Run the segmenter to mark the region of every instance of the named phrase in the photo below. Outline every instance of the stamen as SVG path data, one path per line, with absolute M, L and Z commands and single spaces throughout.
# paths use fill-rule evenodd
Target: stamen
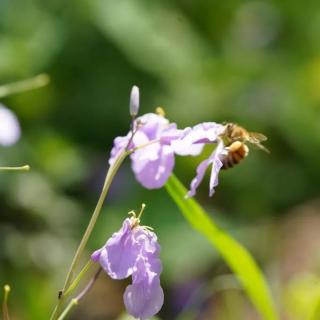
M 141 220 L 140 219 L 146 206 L 144 203 L 142 203 L 141 208 L 141 209 L 137 218 L 137 219 Z
M 142 228 L 152 231 L 154 231 L 154 228 L 153 228 L 149 226 L 142 226 Z
M 136 217 L 137 219 L 135 211 L 133 210 L 131 211 L 130 212 L 129 210 L 128 215 L 132 215 L 135 219 Z
M 155 113 L 160 116 L 165 117 L 166 114 L 164 108 L 163 108 L 159 106 L 159 107 L 156 108 Z
M 132 215 L 132 222 L 131 227 L 132 229 L 140 225 L 140 219 L 146 206 L 143 202 L 143 205 L 142 203 L 140 211 L 138 215 L 139 216 L 137 216 L 135 211 L 133 210 L 129 212 L 128 211 L 128 215 Z

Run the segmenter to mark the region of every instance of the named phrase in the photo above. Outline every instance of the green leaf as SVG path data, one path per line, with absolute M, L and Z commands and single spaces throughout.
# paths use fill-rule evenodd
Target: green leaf
M 249 252 L 239 243 L 224 231 L 218 227 L 201 206 L 193 198 L 185 199 L 187 191 L 178 179 L 172 175 L 169 179 L 165 186 L 167 191 L 179 208 L 184 216 L 194 229 L 202 233 L 219 252 L 230 268 L 238 278 L 247 294 L 254 305 L 261 315 L 266 320 L 277 320 L 278 316 L 273 303 L 268 286 L 263 274 Z

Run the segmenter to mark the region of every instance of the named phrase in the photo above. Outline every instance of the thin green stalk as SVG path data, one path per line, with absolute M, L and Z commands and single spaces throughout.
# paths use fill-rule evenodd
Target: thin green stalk
M 8 298 L 10 291 L 11 290 L 9 285 L 5 285 L 4 287 L 4 291 L 3 306 L 3 318 L 4 320 L 8 320 L 10 319 L 9 314 L 7 302 L 8 302 Z
M 58 319 L 59 320 L 63 320 L 74 306 L 78 304 L 78 300 L 75 298 L 73 299 L 72 299 L 65 309 L 61 314 Z
M 0 170 L 9 171 L 28 171 L 30 170 L 30 166 L 28 165 L 23 165 L 25 166 L 15 167 L 0 167 Z
M 103 204 L 109 189 L 114 177 L 123 161 L 130 152 L 128 151 L 123 151 L 116 159 L 114 163 L 110 166 L 106 176 L 105 182 L 101 193 L 94 211 L 76 252 L 72 262 L 69 269 L 63 288 L 60 295 L 60 298 L 54 310 L 50 319 L 55 320 L 59 314 L 62 304 L 64 303 L 65 293 L 68 288 L 69 287 L 83 251 L 87 243 L 95 225 L 98 217 L 102 208 Z
M 66 297 L 72 293 L 73 291 L 77 286 L 81 280 L 82 278 L 90 268 L 93 264 L 93 261 L 90 259 L 87 263 L 74 280 L 70 285 L 64 294 L 64 297 Z
M 0 98 L 2 98 L 15 93 L 18 93 L 31 90 L 42 87 L 48 84 L 50 80 L 49 76 L 46 74 L 40 74 L 36 76 L 35 77 L 15 82 L 7 84 L 0 86 Z
M 99 276 L 102 270 L 102 269 L 100 266 L 99 268 L 92 278 L 90 280 L 84 289 L 78 294 L 76 298 L 71 299 L 71 300 L 58 319 L 59 320 L 63 320 L 65 317 L 71 310 L 74 306 L 78 304 L 91 289 L 95 283 Z

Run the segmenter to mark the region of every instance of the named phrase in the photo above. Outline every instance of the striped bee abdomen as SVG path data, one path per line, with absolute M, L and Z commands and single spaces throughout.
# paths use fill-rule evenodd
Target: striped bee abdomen
M 222 169 L 227 169 L 231 168 L 240 162 L 248 155 L 249 149 L 244 143 L 239 141 L 234 141 L 228 148 L 228 153 L 222 160 L 221 158 L 222 164 L 223 164 Z

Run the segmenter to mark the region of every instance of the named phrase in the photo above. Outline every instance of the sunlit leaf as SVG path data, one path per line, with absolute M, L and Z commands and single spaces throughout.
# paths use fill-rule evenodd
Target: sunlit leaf
M 230 268 L 238 278 L 253 304 L 265 320 L 272 320 L 279 319 L 275 310 L 268 286 L 262 272 L 261 271 L 251 255 L 244 247 L 229 235 L 225 231 L 218 227 L 201 206 L 193 198 L 185 199 L 187 191 L 175 176 L 171 176 L 166 184 L 166 188 L 169 194 L 175 202 L 191 226 L 204 235 L 210 242 L 220 253 L 223 258 Z
M 286 287 L 284 291 L 284 299 L 286 310 L 291 319 L 297 319 L 316 320 L 320 319 L 320 278 L 316 274 L 304 272 L 295 275 L 291 278 Z

